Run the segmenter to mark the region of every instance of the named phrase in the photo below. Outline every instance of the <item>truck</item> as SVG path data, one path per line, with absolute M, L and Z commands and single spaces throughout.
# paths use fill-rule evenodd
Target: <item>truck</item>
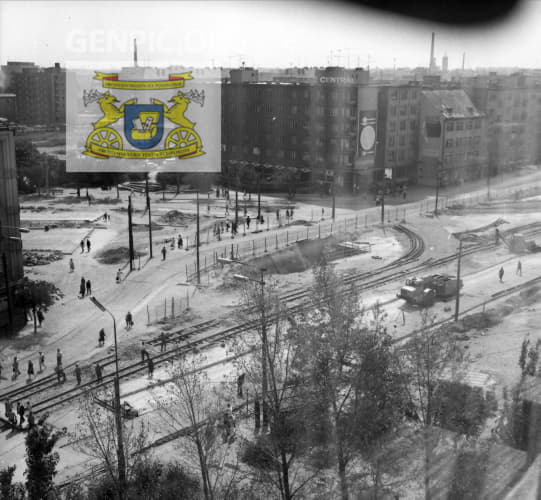
M 396 297 L 404 299 L 409 303 L 425 307 L 433 304 L 436 299 L 447 299 L 456 295 L 457 288 L 463 288 L 463 282 L 454 276 L 446 274 L 436 274 L 420 278 L 416 277 L 408 278 Z

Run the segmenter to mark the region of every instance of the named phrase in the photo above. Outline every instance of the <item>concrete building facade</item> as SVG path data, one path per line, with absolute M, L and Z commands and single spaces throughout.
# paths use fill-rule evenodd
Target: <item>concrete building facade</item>
M 377 108 L 377 88 L 368 86 L 369 72 L 361 68 L 352 70 L 335 67 L 315 71 L 315 78 L 309 82 L 295 82 L 259 81 L 258 73 L 249 67 L 231 71 L 231 79 L 222 86 L 222 170 L 225 180 L 232 186 L 238 185 L 251 189 L 258 183 L 264 188 L 272 184 L 274 190 L 294 191 L 298 189 L 327 192 L 332 190 L 356 192 L 371 182 L 375 163 Z
M 0 118 L 4 118 L 11 122 L 15 122 L 17 118 L 16 111 L 16 95 L 14 94 L 0 93 Z
M 378 100 L 378 116 L 376 166 L 374 181 L 380 188 L 382 182 L 393 185 L 416 183 L 417 172 L 419 137 L 419 121 L 420 103 L 422 87 L 419 82 L 413 82 L 409 84 L 383 86 L 379 89 Z
M 23 276 L 22 246 L 18 229 L 20 225 L 15 156 L 15 149 L 13 131 L 3 127 L 0 131 L 0 256 L 1 260 L 0 273 L 0 331 L 7 331 L 6 327 L 9 323 L 9 310 L 10 300 L 13 296 L 13 289 L 17 283 Z
M 486 116 L 476 109 L 464 90 L 423 90 L 421 94 L 420 113 L 418 183 L 427 186 L 441 186 L 461 184 L 465 182 L 488 176 L 488 160 L 486 138 Z

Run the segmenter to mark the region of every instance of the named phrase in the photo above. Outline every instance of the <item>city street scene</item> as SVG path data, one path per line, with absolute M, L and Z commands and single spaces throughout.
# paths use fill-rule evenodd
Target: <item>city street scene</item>
M 495 24 L 464 27 L 459 22 L 489 22 L 495 14 L 464 20 L 412 10 L 410 18 L 353 4 L 245 2 L 156 2 L 151 10 L 145 3 L 0 2 L 0 499 L 13 500 L 404 500 L 535 500 L 541 495 L 541 333 L 541 61 L 535 50 L 541 42 L 535 23 L 541 16 L 541 6 L 527 1 Z M 180 36 L 171 19 L 191 19 L 196 23 Z

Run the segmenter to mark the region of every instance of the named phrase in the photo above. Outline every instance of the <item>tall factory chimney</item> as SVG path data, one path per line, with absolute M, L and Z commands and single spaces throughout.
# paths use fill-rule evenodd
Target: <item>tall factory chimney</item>
M 134 39 L 134 67 L 138 67 L 137 52 L 137 46 L 136 39 Z
M 462 71 L 464 71 L 465 67 L 465 60 L 466 54 L 464 51 L 462 61 Z
M 431 74 L 434 68 L 434 54 L 435 36 L 435 32 L 432 32 L 431 39 L 430 62 L 429 60 L 429 74 Z

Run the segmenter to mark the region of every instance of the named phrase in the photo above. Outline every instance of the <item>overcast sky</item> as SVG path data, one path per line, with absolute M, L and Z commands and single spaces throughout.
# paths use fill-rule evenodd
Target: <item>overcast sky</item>
M 102 70 L 132 63 L 132 38 L 137 37 L 140 64 L 155 66 L 177 65 L 216 66 L 237 66 L 244 60 L 248 66 L 307 66 L 342 65 L 379 67 L 428 66 L 431 31 L 436 31 L 436 54 L 439 65 L 445 52 L 448 56 L 450 68 L 461 67 L 462 53 L 466 51 L 466 68 L 497 66 L 541 67 L 541 1 L 528 0 L 506 21 L 489 27 L 461 30 L 384 14 L 345 4 L 326 2 L 205 1 L 193 2 L 152 1 L 68 2 L 39 1 L 33 2 L 0 0 L 0 65 L 9 60 L 32 61 L 44 66 L 59 62 L 63 65 Z

